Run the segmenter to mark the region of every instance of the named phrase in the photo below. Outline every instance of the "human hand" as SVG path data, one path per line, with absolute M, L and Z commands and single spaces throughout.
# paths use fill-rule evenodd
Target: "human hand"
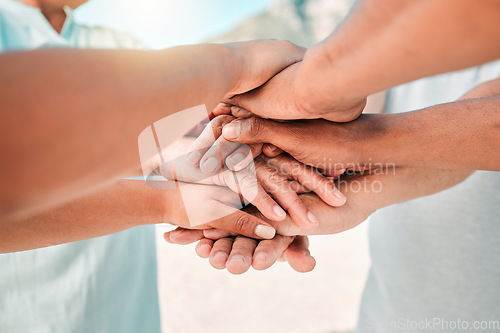
M 227 115 L 220 115 L 211 120 L 200 134 L 194 141 L 189 148 L 187 152 L 188 156 L 187 159 L 190 164 L 194 166 L 199 166 L 202 171 L 208 175 L 218 172 L 223 166 L 227 166 L 231 170 L 238 171 L 246 168 L 252 160 L 263 152 L 267 157 L 275 157 L 281 154 L 282 150 L 271 144 L 263 144 L 262 141 L 247 145 L 229 141 L 221 135 L 225 126 L 237 119 L 233 116 Z M 334 195 L 333 201 L 328 201 L 334 206 L 341 206 L 345 201 L 345 196 L 334 187 L 330 187 Z M 326 175 L 335 179 L 346 170 L 338 168 L 333 170 L 327 170 Z M 290 146 L 296 146 L 295 142 L 289 142 Z M 282 126 L 287 127 L 282 122 Z M 309 188 L 309 190 L 314 190 L 314 188 Z M 293 139 L 299 139 L 297 136 Z
M 230 98 L 231 96 L 244 93 L 262 85 L 275 75 L 285 68 L 299 61 L 301 61 L 305 53 L 306 49 L 296 45 L 288 41 L 264 40 L 253 40 L 255 41 L 237 42 L 224 44 L 232 53 L 235 59 L 236 79 L 235 83 L 228 93 L 224 98 Z
M 284 123 L 255 117 L 244 119 L 236 119 L 222 128 L 222 138 L 217 139 L 222 142 L 230 142 L 245 143 L 251 145 L 263 143 L 268 143 L 288 153 L 298 161 L 322 170 L 326 174 L 330 176 L 340 175 L 345 169 L 360 170 L 366 168 L 365 161 L 357 155 L 356 143 L 364 139 L 368 140 L 372 132 L 376 130 L 368 120 L 370 116 L 365 115 L 354 122 L 348 123 L 337 123 L 324 120 L 307 120 L 288 122 Z M 229 153 L 228 158 L 233 157 Z
M 364 174 L 358 174 L 346 177 L 341 184 L 350 199 L 343 207 L 333 207 L 328 205 L 316 195 L 311 193 L 300 194 L 300 198 L 308 209 L 318 216 L 319 222 L 319 226 L 313 230 L 302 228 L 296 225 L 288 215 L 284 221 L 276 222 L 266 219 L 254 206 L 248 206 L 244 210 L 253 216 L 258 217 L 267 222 L 275 228 L 278 234 L 287 236 L 306 235 L 317 235 L 334 234 L 348 230 L 356 226 L 362 222 L 377 209 L 386 205 L 385 197 L 380 195 L 380 188 L 384 179 L 396 178 L 396 175 L 372 175 L 368 173 Z M 204 237 L 214 240 L 237 235 L 237 233 L 221 230 L 214 228 L 205 228 L 203 232 Z M 191 232 L 186 230 L 182 237 L 191 237 Z M 172 242 L 177 242 L 176 237 L 168 239 Z M 194 233 L 195 236 L 199 233 Z
M 237 95 L 225 100 L 224 104 L 219 104 L 214 111 L 215 115 L 231 114 L 231 107 L 235 112 L 235 107 L 245 109 L 262 118 L 287 120 L 294 119 L 314 119 L 321 118 L 337 122 L 347 122 L 358 118 L 366 104 L 366 97 L 343 100 L 341 96 L 335 96 L 335 92 L 325 92 L 319 93 L 316 89 L 311 90 L 309 86 L 319 84 L 316 77 L 310 77 L 306 80 L 303 79 L 304 66 L 303 62 L 296 62 L 277 74 L 264 85 L 246 93 Z
M 403 168 L 382 174 L 366 172 L 346 177 L 342 184 L 342 188 L 349 197 L 349 201 L 343 207 L 332 207 L 325 204 L 317 196 L 310 194 L 302 194 L 301 196 L 307 207 L 319 217 L 320 225 L 316 230 L 301 230 L 288 218 L 284 221 L 277 223 L 269 222 L 276 227 L 278 234 L 290 236 L 301 234 L 331 234 L 341 232 L 352 228 L 363 222 L 376 210 L 393 204 L 436 193 L 459 183 L 468 177 L 471 172 L 467 170 L 438 170 Z M 215 240 L 232 236 L 235 234 L 213 229 L 208 229 L 201 231 L 179 229 L 164 236 L 169 243 L 182 244 L 198 241 L 203 236 L 208 239 Z M 211 246 L 214 241 L 204 240 L 196 250 L 204 257 L 208 256 L 208 248 L 202 249 L 202 244 L 207 243 Z M 259 212 L 247 208 L 248 212 L 256 216 L 260 216 Z M 221 267 L 220 261 L 217 261 L 216 266 Z M 225 260 L 226 256 L 221 257 Z
M 277 223 L 270 221 L 282 235 L 278 234 L 271 240 L 259 241 L 239 236 L 235 233 L 215 229 L 195 230 L 181 228 L 165 233 L 164 237 L 167 242 L 174 244 L 188 244 L 199 241 L 196 247 L 197 254 L 203 258 L 208 258 L 212 266 L 218 269 L 227 268 L 232 274 L 240 274 L 248 270 L 251 264 L 257 270 L 266 269 L 272 266 L 281 255 L 297 272 L 307 272 L 313 269 L 316 261 L 309 255 L 307 238 L 302 236 L 295 236 L 302 233 L 317 234 L 327 234 L 336 233 L 347 230 L 361 223 L 375 210 L 373 205 L 362 196 L 355 192 L 352 200 L 342 207 L 337 208 L 329 206 L 316 196 L 311 194 L 305 194 L 301 195 L 307 207 L 320 216 L 320 227 L 315 230 L 305 230 L 296 226 L 289 217 L 284 221 Z M 250 214 L 263 217 L 258 211 L 250 207 L 246 209 Z M 356 178 L 360 180 L 362 176 L 350 178 Z
M 157 203 L 165 207 L 165 211 L 162 222 L 190 229 L 211 229 L 224 230 L 230 233 L 239 234 L 258 239 L 270 239 L 274 237 L 275 233 L 275 229 L 267 222 L 258 217 L 240 209 L 244 206 L 241 201 L 239 194 L 232 191 L 229 188 L 217 186 L 175 182 L 177 186 L 173 194 L 171 189 L 169 192 L 168 200 L 164 199 Z
M 277 235 L 272 239 L 259 241 L 254 239 L 241 236 L 233 237 L 227 237 L 214 240 L 204 237 L 203 230 L 191 230 L 179 228 L 175 230 L 164 234 L 164 239 L 168 242 L 174 244 L 189 244 L 198 241 L 195 251 L 202 258 L 209 259 L 210 264 L 217 269 L 222 269 L 226 268 L 231 274 L 241 274 L 247 271 L 251 266 L 257 270 L 264 270 L 269 268 L 279 259 L 288 261 L 291 267 L 298 272 L 309 272 L 315 267 L 315 261 L 308 250 L 309 242 L 307 236 L 285 236 Z
M 332 180 L 322 175 L 312 168 L 299 163 L 289 156 L 284 154 L 273 158 L 258 156 L 250 167 L 236 172 L 225 170 L 215 175 L 208 176 L 202 173 L 200 169 L 193 166 L 188 162 L 185 155 L 178 155 L 194 140 L 191 138 L 184 138 L 171 145 L 164 153 L 169 162 L 162 164 L 159 170 L 166 179 L 210 185 L 227 186 L 236 193 L 241 193 L 244 198 L 255 206 L 268 218 L 275 221 L 283 220 L 287 214 L 281 208 L 282 207 L 289 213 L 293 221 L 303 228 L 309 229 L 317 227 L 317 220 L 314 216 L 304 205 L 297 194 L 309 191 L 317 193 L 322 200 L 331 205 L 337 206 L 345 203 L 345 197 L 335 187 Z M 269 194 L 282 206 L 279 207 Z
M 275 242 L 261 241 L 256 248 L 256 241 L 246 240 L 232 243 L 236 234 L 215 229 L 191 230 L 180 228 L 164 235 L 166 241 L 175 244 L 187 244 L 201 240 L 196 249 L 197 254 L 204 258 L 208 257 L 212 265 L 219 269 L 226 267 L 230 272 L 239 274 L 247 270 L 251 264 L 256 269 L 265 269 L 271 266 L 282 251 L 283 244 L 277 241 L 278 236 L 284 237 L 281 241 L 298 234 L 329 234 L 338 233 L 352 228 L 363 222 L 377 209 L 393 203 L 410 199 L 415 193 L 408 184 L 414 184 L 421 180 L 426 182 L 432 172 L 425 170 L 402 170 L 398 173 L 381 174 L 359 174 L 346 177 L 342 185 L 350 199 L 343 207 L 332 207 L 327 205 L 314 194 L 301 194 L 302 199 L 308 208 L 320 217 L 320 226 L 314 230 L 306 230 L 298 228 L 288 217 L 285 221 L 277 223 L 270 221 L 276 228 L 279 234 L 274 238 Z M 286 250 L 285 257 L 296 271 L 308 271 L 314 267 L 314 261 L 308 256 L 309 252 L 296 251 L 290 254 Z M 264 244 L 269 244 L 269 251 L 265 256 L 257 255 Z M 453 178 L 449 180 L 454 184 L 463 178 L 449 175 L 443 178 Z M 249 207 L 246 211 L 257 216 L 261 216 L 259 212 Z M 297 237 L 294 242 L 300 242 L 303 249 L 305 238 Z M 243 253 L 243 259 L 238 257 L 233 261 L 233 255 Z M 218 247 L 213 245 L 220 241 Z M 387 191 L 381 193 L 382 188 Z M 253 250 L 253 256 L 249 255 Z M 402 191 L 403 187 L 407 192 Z

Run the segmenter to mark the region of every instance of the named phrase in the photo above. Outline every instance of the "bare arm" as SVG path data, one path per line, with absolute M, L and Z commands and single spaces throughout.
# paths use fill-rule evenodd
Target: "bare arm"
M 350 140 L 343 145 L 346 153 L 352 152 L 351 162 L 362 165 L 372 163 L 388 164 L 392 163 L 399 166 L 422 167 L 448 169 L 467 169 L 500 171 L 500 114 L 497 110 L 500 106 L 500 95 L 467 100 L 433 106 L 422 110 L 397 114 L 363 115 L 357 120 L 347 126 Z
M 303 50 L 284 42 L 251 42 L 223 45 L 205 45 L 178 47 L 162 51 L 86 50 L 44 50 L 4 54 L 0 55 L 0 98 L 2 109 L 0 120 L 2 136 L 0 151 L 3 162 L 0 168 L 0 216 L 16 213 L 27 207 L 36 207 L 67 200 L 101 183 L 120 176 L 138 166 L 137 139 L 142 130 L 157 120 L 192 106 L 206 104 L 210 109 L 224 96 L 249 90 L 263 83 L 284 67 L 302 58 Z
M 24 216 L 6 219 L 0 223 L 0 253 L 20 251 L 43 247 L 96 237 L 124 230 L 135 226 L 161 222 L 163 218 L 164 208 L 159 202 L 158 191 L 150 188 L 142 181 L 120 180 L 105 187 L 96 192 L 85 195 L 76 200 L 61 205 L 32 216 Z
M 355 176 L 338 185 L 348 197 L 346 205 L 336 208 L 328 207 L 322 203 L 314 195 L 302 194 L 303 199 L 314 214 L 320 218 L 320 228 L 307 232 L 311 234 L 333 234 L 348 230 L 358 225 L 364 221 L 377 210 L 392 205 L 408 201 L 437 193 L 459 184 L 473 173 L 469 170 L 445 170 L 398 168 L 394 173 L 390 172 L 377 174 Z M 284 223 L 274 225 L 278 233 L 286 235 L 307 234 L 306 230 L 299 229 L 291 223 Z
M 201 229 L 216 228 L 258 239 L 272 238 L 275 231 L 270 225 L 259 218 L 239 210 L 233 204 L 240 203 L 239 195 L 223 187 L 199 185 L 184 185 L 183 195 L 180 190 L 162 190 L 150 188 L 144 181 L 126 180 L 118 180 L 98 190 L 80 197 L 74 200 L 35 214 L 4 218 L 0 223 L 0 253 L 21 251 L 102 236 L 137 226 L 164 222 L 187 227 L 193 223 L 187 215 L 195 211 L 204 217 L 213 216 L 213 221 L 209 218 L 206 224 L 196 226 Z M 189 200 L 182 196 L 188 195 Z
M 225 139 L 246 143 L 270 143 L 289 153 L 299 161 L 328 171 L 349 168 L 376 167 L 389 164 L 400 166 L 451 169 L 500 170 L 500 114 L 498 110 L 500 103 L 500 78 L 479 85 L 465 94 L 459 101 L 434 106 L 421 110 L 397 114 L 384 114 L 362 115 L 356 120 L 346 123 L 336 123 L 323 120 L 309 120 L 284 123 L 256 118 L 242 119 L 224 126 L 222 133 Z M 300 140 L 301 145 L 294 144 Z M 322 134 L 319 138 L 317 132 Z
M 316 196 L 311 194 L 304 194 L 300 196 L 308 207 L 320 219 L 320 228 L 313 230 L 300 229 L 287 219 L 281 222 L 270 222 L 276 229 L 278 233 L 283 235 L 326 234 L 333 234 L 348 230 L 358 225 L 364 221 L 377 210 L 392 205 L 408 201 L 437 193 L 459 184 L 473 173 L 469 170 L 438 170 L 418 168 L 399 168 L 385 172 L 367 173 L 350 177 L 342 181 L 338 185 L 348 197 L 347 203 L 341 207 L 329 207 Z
M 308 50 L 302 62 L 291 66 L 279 74 L 263 87 L 244 95 L 231 99 L 230 103 L 243 107 L 264 118 L 285 119 L 323 118 L 334 121 L 349 121 L 357 118 L 363 109 L 368 95 L 415 79 L 481 64 L 500 57 L 500 2 L 493 0 L 477 2 L 466 0 L 446 0 L 442 1 L 428 0 L 415 1 L 409 0 L 361 0 L 339 28 L 323 42 Z
M 308 78 L 317 78 L 310 84 L 302 85 L 304 96 L 315 98 L 314 92 L 324 97 L 333 95 L 336 101 L 347 102 L 346 106 L 362 99 L 372 93 L 420 78 L 482 64 L 500 57 L 500 47 L 497 42 L 500 37 L 500 2 L 492 0 L 473 2 L 467 0 L 447 1 L 424 0 L 420 1 L 404 0 L 361 0 L 356 6 L 346 21 L 326 40 L 309 51 L 298 74 L 298 82 L 307 82 Z M 327 108 L 328 104 L 322 106 Z

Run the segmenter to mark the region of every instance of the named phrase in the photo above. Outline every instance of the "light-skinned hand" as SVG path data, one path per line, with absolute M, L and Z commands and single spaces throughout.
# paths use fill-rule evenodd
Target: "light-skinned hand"
M 307 236 L 286 236 L 276 235 L 273 239 L 267 240 L 257 240 L 241 236 L 233 237 L 227 237 L 214 240 L 204 237 L 203 230 L 191 230 L 179 228 L 169 233 L 165 233 L 164 238 L 167 242 L 175 244 L 188 244 L 198 241 L 195 251 L 202 258 L 209 259 L 209 263 L 216 269 L 222 269 L 226 268 L 231 274 L 241 274 L 247 271 L 251 266 L 257 270 L 264 270 L 269 268 L 276 263 L 277 260 L 286 260 L 292 268 L 298 272 L 310 272 L 315 266 L 315 259 L 311 256 L 308 248 L 309 242 Z
M 311 229 L 317 228 L 318 223 L 317 218 L 308 210 L 299 198 L 298 194 L 311 191 L 317 193 L 320 198 L 330 205 L 339 205 L 345 203 L 345 197 L 335 189 L 332 179 L 326 177 L 313 168 L 304 165 L 296 161 L 288 155 L 283 154 L 271 159 L 265 156 L 258 156 L 250 166 L 237 172 L 226 169 L 214 175 L 208 176 L 198 168 L 193 166 L 186 155 L 179 155 L 193 142 L 194 138 L 183 138 L 166 149 L 164 153 L 169 162 L 163 164 L 159 169 L 159 173 L 167 179 L 209 185 L 227 186 L 236 193 L 241 194 L 244 199 L 258 208 L 266 218 L 279 222 L 285 218 L 287 211 L 295 223 L 304 228 Z

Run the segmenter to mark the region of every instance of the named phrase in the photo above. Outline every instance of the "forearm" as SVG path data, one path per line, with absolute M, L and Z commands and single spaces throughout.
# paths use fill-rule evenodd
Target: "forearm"
M 125 172 L 138 166 L 137 139 L 142 130 L 156 121 L 186 108 L 202 104 L 212 107 L 236 84 L 238 72 L 231 52 L 223 46 L 213 45 L 177 47 L 165 51 L 83 50 L 45 50 L 5 54 L 0 55 L 2 70 L 0 74 L 0 98 L 3 110 L 0 120 L 2 127 L 2 140 L 0 152 L 4 161 L 0 170 L 2 189 L 0 196 L 0 214 L 8 213 L 23 207 L 52 202 L 71 193 L 76 194 L 108 179 L 115 179 Z M 33 178 L 37 186 L 33 186 Z
M 397 168 L 393 169 L 389 168 L 384 170 L 372 172 L 370 175 L 348 180 L 344 185 L 347 192 L 351 192 L 353 198 L 354 204 L 359 206 L 366 205 L 370 208 L 370 214 L 377 210 L 391 205 L 400 203 L 431 195 L 448 189 L 462 182 L 470 176 L 474 171 L 472 170 L 455 170 L 420 168 Z M 366 181 L 362 191 L 356 191 L 351 181 L 358 182 Z
M 21 251 L 101 236 L 124 230 L 135 226 L 163 222 L 164 208 L 164 196 L 177 196 L 174 191 L 164 192 L 150 188 L 143 181 L 120 180 L 96 192 L 84 196 L 76 200 L 32 216 L 7 219 L 0 221 L 0 253 Z
M 437 105 L 421 110 L 398 114 L 364 115 L 359 119 L 347 125 L 349 129 L 350 140 L 345 141 L 347 146 L 346 150 L 354 153 L 353 163 L 361 165 L 368 164 L 394 165 L 398 166 L 453 169 L 500 170 L 500 114 L 498 110 L 500 103 L 500 95 L 476 99 L 462 100 L 452 103 Z
M 479 3 L 467 0 L 447 1 L 424 0 L 420 1 L 380 0 L 361 0 L 342 25 L 324 42 L 310 49 L 306 54 L 297 78 L 297 93 L 302 93 L 306 96 L 319 96 L 326 101 L 331 99 L 351 101 L 366 97 L 370 94 L 419 78 L 481 64 L 500 57 L 500 47 L 497 42 L 500 38 L 500 3 L 495 0 L 486 0 Z
M 408 201 L 437 193 L 461 183 L 473 172 L 469 170 L 441 170 L 427 169 L 397 168 L 378 172 L 366 173 L 340 180 L 337 185 L 349 199 L 344 206 L 335 208 L 327 205 L 314 195 L 308 194 L 300 195 L 311 211 L 320 221 L 320 227 L 312 232 L 298 229 L 291 224 L 276 225 L 278 233 L 290 235 L 309 233 L 310 234 L 332 234 L 342 232 L 355 227 L 364 221 L 377 210 L 391 205 Z

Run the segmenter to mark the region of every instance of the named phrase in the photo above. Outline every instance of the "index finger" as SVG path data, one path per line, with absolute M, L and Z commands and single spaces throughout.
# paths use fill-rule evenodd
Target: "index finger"
M 248 118 L 254 116 L 255 116 L 252 112 L 248 110 L 241 107 L 232 105 L 229 103 L 219 103 L 214 109 L 211 114 L 212 117 L 216 117 L 222 115 L 231 115 L 237 118 Z

